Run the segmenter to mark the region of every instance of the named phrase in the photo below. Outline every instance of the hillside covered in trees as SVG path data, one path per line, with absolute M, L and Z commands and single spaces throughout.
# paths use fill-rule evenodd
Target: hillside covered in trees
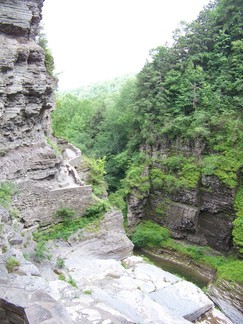
M 174 238 L 185 239 L 200 247 L 182 252 L 209 263 L 219 270 L 229 279 L 236 278 L 243 283 L 242 262 L 235 259 L 226 262 L 222 258 L 214 264 L 205 257 L 201 246 L 208 245 L 220 251 L 234 251 L 238 257 L 243 257 L 243 179 L 242 175 L 243 161 L 243 62 L 243 4 L 241 0 L 216 0 L 205 7 L 196 20 L 189 24 L 184 23 L 174 34 L 174 42 L 171 47 L 161 46 L 151 51 L 151 57 L 139 74 L 123 83 L 121 87 L 105 86 L 98 92 L 91 88 L 89 94 L 84 97 L 75 92 L 58 95 L 57 106 L 53 114 L 53 128 L 55 136 L 67 139 L 81 149 L 84 155 L 89 156 L 89 164 L 93 165 L 94 175 L 92 183 L 96 185 L 101 195 L 108 189 L 111 201 L 126 212 L 126 201 L 130 215 L 130 226 L 136 226 L 143 218 L 149 221 L 139 224 L 133 235 L 134 242 L 139 246 L 156 246 L 157 242 L 151 242 L 151 236 L 160 231 L 151 224 L 151 220 L 165 227 L 160 238 L 168 243 L 169 235 Z M 185 224 L 180 223 L 179 227 L 170 221 L 175 213 L 184 215 L 185 205 L 195 214 L 195 220 L 190 220 Z M 214 237 L 221 222 L 230 224 L 228 233 L 222 232 L 222 238 Z M 215 233 L 208 234 L 203 230 L 210 218 L 214 220 Z M 141 237 L 148 237 L 152 233 L 146 242 L 141 242 Z M 214 199 L 215 206 L 209 200 L 210 194 Z M 102 178 L 105 174 L 106 183 Z M 170 229 L 170 235 L 165 231 Z M 173 248 L 180 248 L 174 244 Z

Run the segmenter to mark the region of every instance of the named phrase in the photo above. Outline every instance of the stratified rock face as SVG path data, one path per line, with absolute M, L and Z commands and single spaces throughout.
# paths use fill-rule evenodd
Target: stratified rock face
M 50 112 L 54 106 L 54 96 L 55 80 L 47 73 L 44 61 L 45 57 L 44 50 L 37 44 L 36 39 L 38 32 L 43 0 L 2 0 L 1 4 L 0 17 L 0 158 L 0 182 L 10 180 L 15 183 L 18 193 L 13 200 L 14 207 L 21 211 L 21 221 L 28 227 L 38 224 L 44 226 L 52 223 L 54 214 L 59 208 L 66 207 L 74 209 L 81 216 L 85 208 L 92 203 L 92 189 L 81 182 L 75 171 L 75 163 L 80 162 L 81 155 L 80 151 L 67 144 L 59 150 L 64 151 L 66 155 L 62 156 L 59 152 L 55 152 L 50 145 L 52 141 L 50 127 Z
M 49 132 L 49 111 L 53 106 L 53 92 L 54 84 L 53 80 L 46 71 L 44 60 L 44 52 L 42 48 L 36 44 L 35 40 L 38 30 L 41 17 L 41 8 L 43 4 L 43 0 L 1 0 L 0 21 L 0 153 L 1 157 L 0 162 L 0 173 L 1 181 L 7 179 L 17 179 L 32 170 L 36 170 L 35 166 L 41 159 L 42 167 L 47 163 L 46 169 L 53 169 L 60 161 L 56 157 L 54 153 L 46 143 L 46 138 Z
M 72 245 L 73 257 L 74 259 L 87 258 L 92 258 L 113 259 L 120 260 L 124 259 L 132 254 L 133 249 L 133 245 L 126 235 L 123 226 L 123 216 L 121 211 L 115 210 L 111 210 L 105 214 L 103 219 L 100 221 L 99 225 L 91 225 L 88 229 L 80 230 L 71 236 L 68 241 L 70 247 Z
M 150 192 L 145 194 L 141 199 L 136 188 L 128 200 L 128 226 L 135 226 L 142 218 L 151 219 L 160 224 L 169 228 L 172 234 L 175 239 L 184 239 L 192 243 L 203 245 L 208 245 L 216 250 L 227 251 L 232 247 L 232 223 L 235 216 L 235 212 L 233 207 L 235 191 L 228 187 L 214 175 L 207 176 L 203 174 L 196 187 L 192 189 L 181 189 L 174 192 L 166 190 L 156 190 L 151 187 Z M 148 147 L 140 148 L 154 160 L 158 159 L 162 160 L 170 155 L 182 155 L 202 159 L 203 150 L 205 146 L 197 141 L 194 143 L 183 143 L 178 140 L 173 142 L 168 140 L 161 139 L 161 144 Z
M 225 314 L 227 316 L 231 319 L 233 323 L 239 324 L 243 322 L 243 286 L 239 284 L 235 283 L 230 283 L 220 278 L 217 285 L 211 284 L 209 288 L 209 295 L 216 305 L 220 307 L 220 308 Z

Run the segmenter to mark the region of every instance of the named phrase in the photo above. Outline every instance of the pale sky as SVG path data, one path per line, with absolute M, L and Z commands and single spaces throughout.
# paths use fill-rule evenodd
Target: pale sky
M 180 21 L 192 21 L 210 0 L 45 0 L 43 11 L 43 21 L 49 46 L 52 51 L 55 60 L 56 72 L 58 74 L 60 90 L 76 88 L 94 82 L 112 79 L 116 77 L 139 72 L 144 65 L 149 55 L 150 50 L 171 41 L 172 33 L 178 26 Z

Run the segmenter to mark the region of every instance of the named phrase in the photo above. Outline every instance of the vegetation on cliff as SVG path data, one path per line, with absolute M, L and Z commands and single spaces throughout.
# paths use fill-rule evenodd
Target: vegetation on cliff
M 184 259 L 188 258 L 194 261 L 209 267 L 217 271 L 216 279 L 223 278 L 229 281 L 236 281 L 243 284 L 243 260 L 238 260 L 233 256 L 228 256 L 228 257 L 215 254 L 213 250 L 208 247 L 204 247 L 187 244 L 181 244 L 170 238 L 170 234 L 168 229 L 150 221 L 144 221 L 134 228 L 131 238 L 136 248 L 140 248 L 151 249 L 155 252 L 159 253 L 160 248 L 164 248 L 171 251 L 171 252 L 175 251 L 180 253 Z
M 54 59 L 52 53 L 49 47 L 48 46 L 48 42 L 45 33 L 44 34 L 43 29 L 41 26 L 37 39 L 39 45 L 43 48 L 45 57 L 44 63 L 47 71 L 49 75 L 53 77 L 54 75 L 54 68 L 55 70 Z
M 108 202 L 101 200 L 95 204 L 88 207 L 82 217 L 77 217 L 75 211 L 71 209 L 67 208 L 63 208 L 59 209 L 53 217 L 55 218 L 59 218 L 60 222 L 56 224 L 51 225 L 48 229 L 39 229 L 33 233 L 34 237 L 37 242 L 42 242 L 51 240 L 60 239 L 67 240 L 71 235 L 75 233 L 79 230 L 83 228 L 87 228 L 89 226 L 98 226 L 100 219 L 109 208 Z
M 118 92 L 113 92 L 111 96 L 106 88 L 98 94 L 79 98 L 72 94 L 66 94 L 58 97 L 57 108 L 53 115 L 53 128 L 56 135 L 66 138 L 80 148 L 87 155 L 100 159 L 106 158 L 106 177 L 113 202 L 122 207 L 121 196 L 125 197 L 134 191 L 138 199 L 146 196 L 153 190 L 162 190 L 167 194 L 197 187 L 203 176 L 214 176 L 234 193 L 239 187 L 239 179 L 242 175 L 243 157 L 243 99 L 242 95 L 243 85 L 242 79 L 243 71 L 243 29 L 242 4 L 240 0 L 217 0 L 205 7 L 196 20 L 189 24 L 184 23 L 174 34 L 174 43 L 171 47 L 161 46 L 151 51 L 151 57 L 137 77 L 127 81 Z M 242 251 L 243 232 L 242 227 L 241 189 L 239 189 L 235 203 L 235 209 L 238 215 L 234 223 L 233 235 L 235 245 Z

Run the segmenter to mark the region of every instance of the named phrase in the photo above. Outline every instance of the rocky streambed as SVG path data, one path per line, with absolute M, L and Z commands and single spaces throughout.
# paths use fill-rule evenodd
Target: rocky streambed
M 163 248 L 156 251 L 151 251 L 144 249 L 135 251 L 137 255 L 143 255 L 153 262 L 157 266 L 168 271 L 176 274 L 194 283 L 198 286 L 207 290 L 207 294 L 211 300 L 215 303 L 215 305 L 221 309 L 233 323 L 237 323 L 239 324 L 243 322 L 243 286 L 235 282 L 234 283 L 221 279 L 216 280 L 216 274 L 214 270 L 205 265 L 199 263 L 186 256 L 181 254 L 178 252 Z
M 144 261 L 142 257 L 132 255 L 133 245 L 126 236 L 122 224 L 122 214 L 117 211 L 109 211 L 93 230 L 90 226 L 87 231 L 82 230 L 71 237 L 68 242 L 60 241 L 50 241 L 47 245 L 52 259 L 40 263 L 36 263 L 23 257 L 24 249 L 20 240 L 14 244 L 8 246 L 8 251 L 2 251 L 0 266 L 1 277 L 0 284 L 0 316 L 2 316 L 2 323 L 12 323 L 10 319 L 15 318 L 15 323 L 45 324 L 62 323 L 100 324 L 137 323 L 163 323 L 167 324 L 196 322 L 201 323 L 232 323 L 220 312 L 215 310 L 213 303 L 204 292 L 195 285 Z M 9 273 L 6 266 L 7 261 L 11 256 L 18 260 L 18 265 Z M 16 224 L 10 230 L 20 232 L 21 228 Z M 202 318 L 205 313 L 211 316 L 210 321 Z M 58 261 L 62 260 L 62 264 L 58 266 Z

